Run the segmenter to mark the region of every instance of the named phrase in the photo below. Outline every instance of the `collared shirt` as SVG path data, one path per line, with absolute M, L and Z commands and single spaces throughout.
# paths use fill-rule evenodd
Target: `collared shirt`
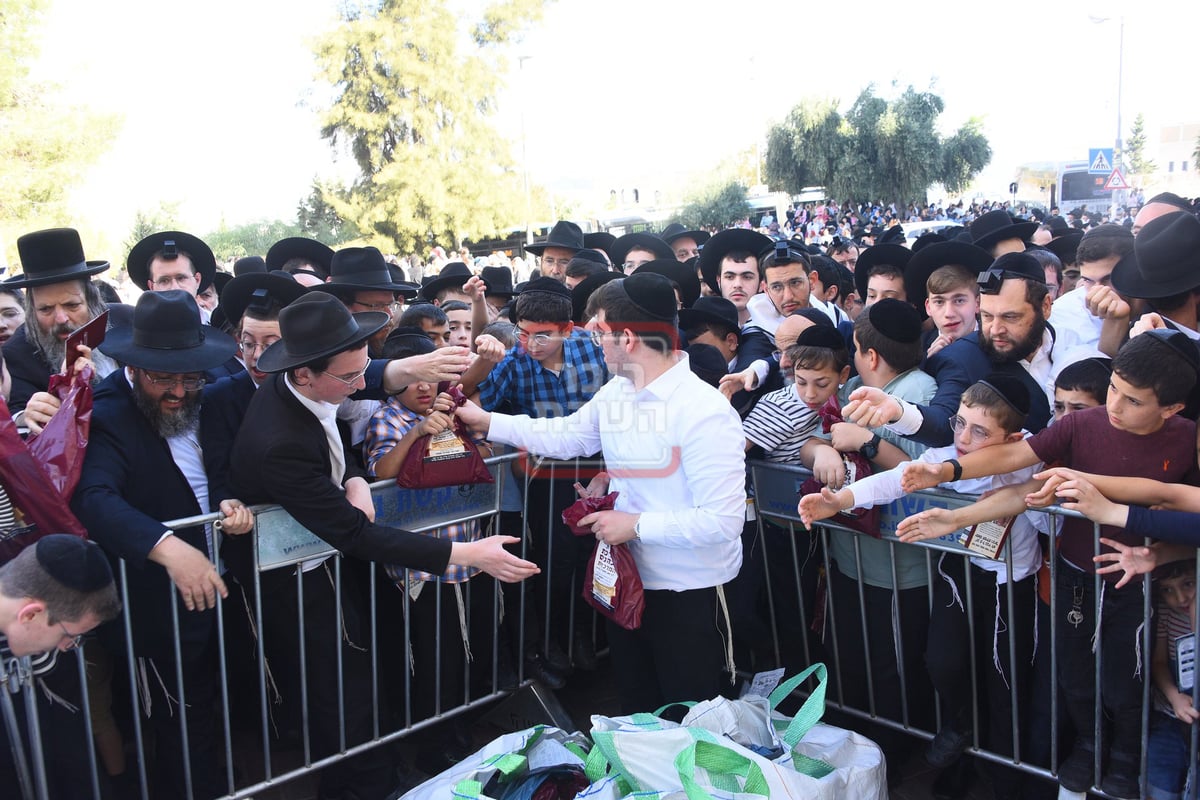
M 314 415 L 321 425 L 326 435 L 330 453 L 330 477 L 334 484 L 341 488 L 346 466 L 341 437 L 337 428 L 337 419 L 338 405 L 311 400 L 298 391 L 286 374 L 283 381 L 288 389 L 304 407 Z
M 602 451 L 611 480 L 610 490 L 619 492 L 615 509 L 639 515 L 639 538 L 628 542 L 646 589 L 679 591 L 718 586 L 736 577 L 742 561 L 741 535 L 745 514 L 744 438 L 740 419 L 723 395 L 691 373 L 686 353 L 677 353 L 675 364 L 640 391 L 624 376 L 613 377 L 588 403 L 569 417 L 543 419 L 492 413 L 489 437 L 548 457 L 564 459 Z
M 409 431 L 423 420 L 423 416 L 407 408 L 395 397 L 391 397 L 372 417 L 366 430 L 365 449 L 368 473 L 374 477 L 376 465 L 382 457 L 392 450 Z M 455 542 L 468 542 L 478 540 L 480 531 L 478 520 L 469 520 L 422 532 L 426 535 Z M 414 570 L 408 570 L 408 583 L 419 581 L 440 581 L 446 583 L 463 583 L 479 573 L 479 569 L 451 564 L 441 576 Z M 384 568 L 387 573 L 401 588 L 405 588 L 405 569 L 404 565 L 388 564 Z
M 1081 343 L 1095 347 L 1099 343 L 1103 322 L 1101 318 L 1093 316 L 1087 308 L 1086 299 L 1087 289 L 1083 286 L 1079 286 L 1053 301 L 1050 321 L 1056 331 L 1070 330 L 1078 335 Z
M 502 406 L 507 401 L 510 412 L 541 418 L 564 417 L 572 414 L 595 395 L 610 377 L 601 349 L 592 342 L 589 332 L 578 329 L 562 341 L 562 366 L 556 373 L 533 359 L 520 345 L 510 351 L 500 363 L 495 366 L 479 386 L 481 406 L 490 411 Z

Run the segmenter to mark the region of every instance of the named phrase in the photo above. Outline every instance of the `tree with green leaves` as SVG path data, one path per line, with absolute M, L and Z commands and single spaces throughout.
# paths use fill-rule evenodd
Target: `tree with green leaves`
M 457 246 L 465 237 L 478 238 L 512 226 L 523 218 L 525 205 L 520 174 L 514 169 L 508 147 L 491 126 L 498 84 L 506 63 L 501 49 L 541 16 L 545 0 L 496 0 L 468 30 L 463 30 L 446 0 L 380 0 L 371 3 L 350 1 L 343 7 L 343 22 L 322 39 L 315 50 L 321 78 L 334 87 L 334 101 L 322 114 L 322 134 L 336 150 L 352 156 L 359 175 L 344 193 L 324 189 L 320 196 L 337 218 L 350 221 L 358 228 L 358 243 L 376 245 L 385 252 L 421 252 L 434 243 Z
M 848 199 L 879 199 L 898 202 L 923 201 L 930 185 L 940 182 L 949 192 L 962 192 L 990 160 L 991 150 L 978 119 L 970 119 L 948 138 L 938 135 L 937 123 L 945 104 L 934 92 L 918 92 L 911 86 L 893 101 L 877 96 L 873 85 L 866 88 L 843 116 L 834 100 L 808 100 L 793 108 L 784 121 L 772 127 L 767 135 L 766 178 L 769 188 L 794 194 L 806 187 L 823 186 L 830 197 Z
M 359 234 L 357 228 L 350 222 L 341 216 L 327 198 L 337 198 L 344 204 L 347 200 L 347 194 L 344 188 L 314 180 L 310 195 L 299 202 L 297 210 L 297 225 L 302 235 L 315 239 L 332 247 L 358 238 Z
M 0 0 L 0 51 L 6 54 L 0 61 L 0 236 L 6 256 L 16 260 L 15 238 L 31 230 L 69 223 L 67 201 L 70 188 L 80 182 L 86 170 L 109 146 L 119 125 L 117 117 L 94 114 L 82 108 L 62 106 L 54 100 L 54 87 L 29 81 L 29 68 L 37 53 L 35 30 L 45 4 L 44 0 Z
M 733 181 L 709 187 L 694 194 L 685 204 L 674 221 L 682 223 L 685 227 L 699 229 L 723 229 L 747 218 L 751 211 L 747 197 L 747 188 L 738 182 Z
M 1146 158 L 1145 153 L 1146 136 L 1144 115 L 1140 111 L 1135 118 L 1128 138 L 1125 142 L 1124 158 L 1130 175 L 1145 176 L 1152 174 L 1156 169 L 1156 165 L 1153 160 Z

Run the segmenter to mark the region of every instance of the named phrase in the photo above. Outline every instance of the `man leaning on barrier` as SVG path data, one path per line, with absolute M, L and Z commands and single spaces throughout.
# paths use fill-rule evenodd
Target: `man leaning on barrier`
M 504 581 L 518 581 L 537 573 L 537 566 L 509 554 L 502 546 L 519 540 L 496 535 L 473 542 L 449 542 L 374 523 L 375 506 L 363 471 L 357 466 L 335 418 L 339 402 L 364 387 L 368 338 L 389 322 L 388 314 L 379 312 L 353 313 L 338 299 L 326 293 L 309 293 L 278 312 L 281 338 L 259 355 L 258 369 L 273 376 L 256 391 L 236 439 L 231 460 L 232 488 L 252 503 L 278 503 L 299 523 L 348 556 L 441 574 L 450 565 L 476 567 Z M 342 572 L 340 595 L 327 560 L 319 557 L 302 563 L 303 605 L 297 596 L 295 571 L 279 569 L 261 574 L 264 637 L 294 635 L 298 615 L 304 620 L 311 727 L 316 755 L 328 755 L 338 747 L 338 694 L 344 692 L 346 744 L 360 744 L 371 736 L 373 704 L 369 677 L 371 655 L 361 648 L 369 641 L 366 615 L 350 569 Z M 324 770 L 320 797 L 354 796 L 363 800 L 385 796 L 392 787 L 387 757 L 376 748 Z M 343 634 L 341 645 L 342 683 L 338 684 L 337 646 L 330 638 L 338 628 L 339 610 Z

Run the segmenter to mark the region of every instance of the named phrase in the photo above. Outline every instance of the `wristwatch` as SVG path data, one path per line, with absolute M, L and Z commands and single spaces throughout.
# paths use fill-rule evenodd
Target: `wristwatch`
M 640 514 L 635 522 L 634 529 L 634 538 L 640 540 Z
M 872 460 L 877 457 L 881 441 L 881 436 L 876 432 L 868 442 L 862 445 L 859 449 L 859 453 L 869 460 Z
M 951 464 L 953 471 L 953 475 L 951 482 L 961 481 L 963 469 L 958 460 L 954 459 L 949 459 L 942 462 L 945 464 Z

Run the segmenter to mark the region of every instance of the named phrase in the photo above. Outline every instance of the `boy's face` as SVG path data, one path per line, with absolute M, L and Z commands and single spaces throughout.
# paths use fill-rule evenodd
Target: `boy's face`
M 437 347 L 440 348 L 448 346 L 450 333 L 448 323 L 437 324 L 428 318 L 423 318 L 420 320 L 422 328 L 426 334 Z
M 741 311 L 745 309 L 750 297 L 759 292 L 760 281 L 758 274 L 757 259 L 751 257 L 740 263 L 727 257 L 722 260 L 721 269 L 719 273 L 718 280 L 722 296 L 729 300 Z
M 1115 428 L 1139 435 L 1143 435 L 1153 433 L 1160 429 L 1166 420 L 1183 408 L 1182 404 L 1167 406 L 1160 405 L 1152 389 L 1135 387 L 1114 372 L 1111 376 L 1106 403 L 1110 424 Z
M 453 346 L 460 346 L 469 347 L 472 339 L 472 312 L 468 310 L 446 312 L 449 320 L 449 336 L 448 343 Z
M 849 367 L 839 372 L 830 367 L 819 369 L 807 369 L 797 367 L 794 371 L 794 389 L 798 398 L 807 406 L 814 411 L 818 410 L 838 389 L 840 385 L 848 376 Z
M 1090 393 L 1078 389 L 1068 390 L 1055 387 L 1054 420 L 1057 421 L 1072 413 L 1100 405 L 1098 401 Z
M 1007 434 L 995 418 L 989 414 L 987 409 L 981 406 L 972 407 L 960 403 L 957 415 L 951 418 L 951 425 L 954 432 L 954 443 L 958 455 L 965 455 L 983 448 L 1016 440 L 1021 437 L 1021 433 Z
M 523 320 L 517 324 L 518 332 L 517 336 L 519 345 L 528 353 L 533 360 L 540 362 L 554 361 L 562 351 L 562 338 L 570 333 L 573 327 L 572 323 L 561 324 Z
M 929 295 L 925 303 L 926 312 L 933 321 L 939 333 L 952 340 L 956 340 L 974 331 L 979 307 L 978 294 L 965 287 L 953 289 L 949 292 Z
M 906 301 L 907 297 L 903 279 L 897 276 L 873 275 L 868 280 L 867 296 L 864 304 L 868 306 L 882 299 L 891 298 Z
M 1191 574 L 1185 574 L 1170 578 L 1163 578 L 1155 581 L 1156 590 L 1161 601 L 1170 608 L 1186 615 L 1189 619 L 1192 618 L 1196 591 L 1195 577 Z
M 401 392 L 396 395 L 399 401 L 407 408 L 426 417 L 436 396 L 436 385 L 426 382 L 418 382 L 409 385 Z

